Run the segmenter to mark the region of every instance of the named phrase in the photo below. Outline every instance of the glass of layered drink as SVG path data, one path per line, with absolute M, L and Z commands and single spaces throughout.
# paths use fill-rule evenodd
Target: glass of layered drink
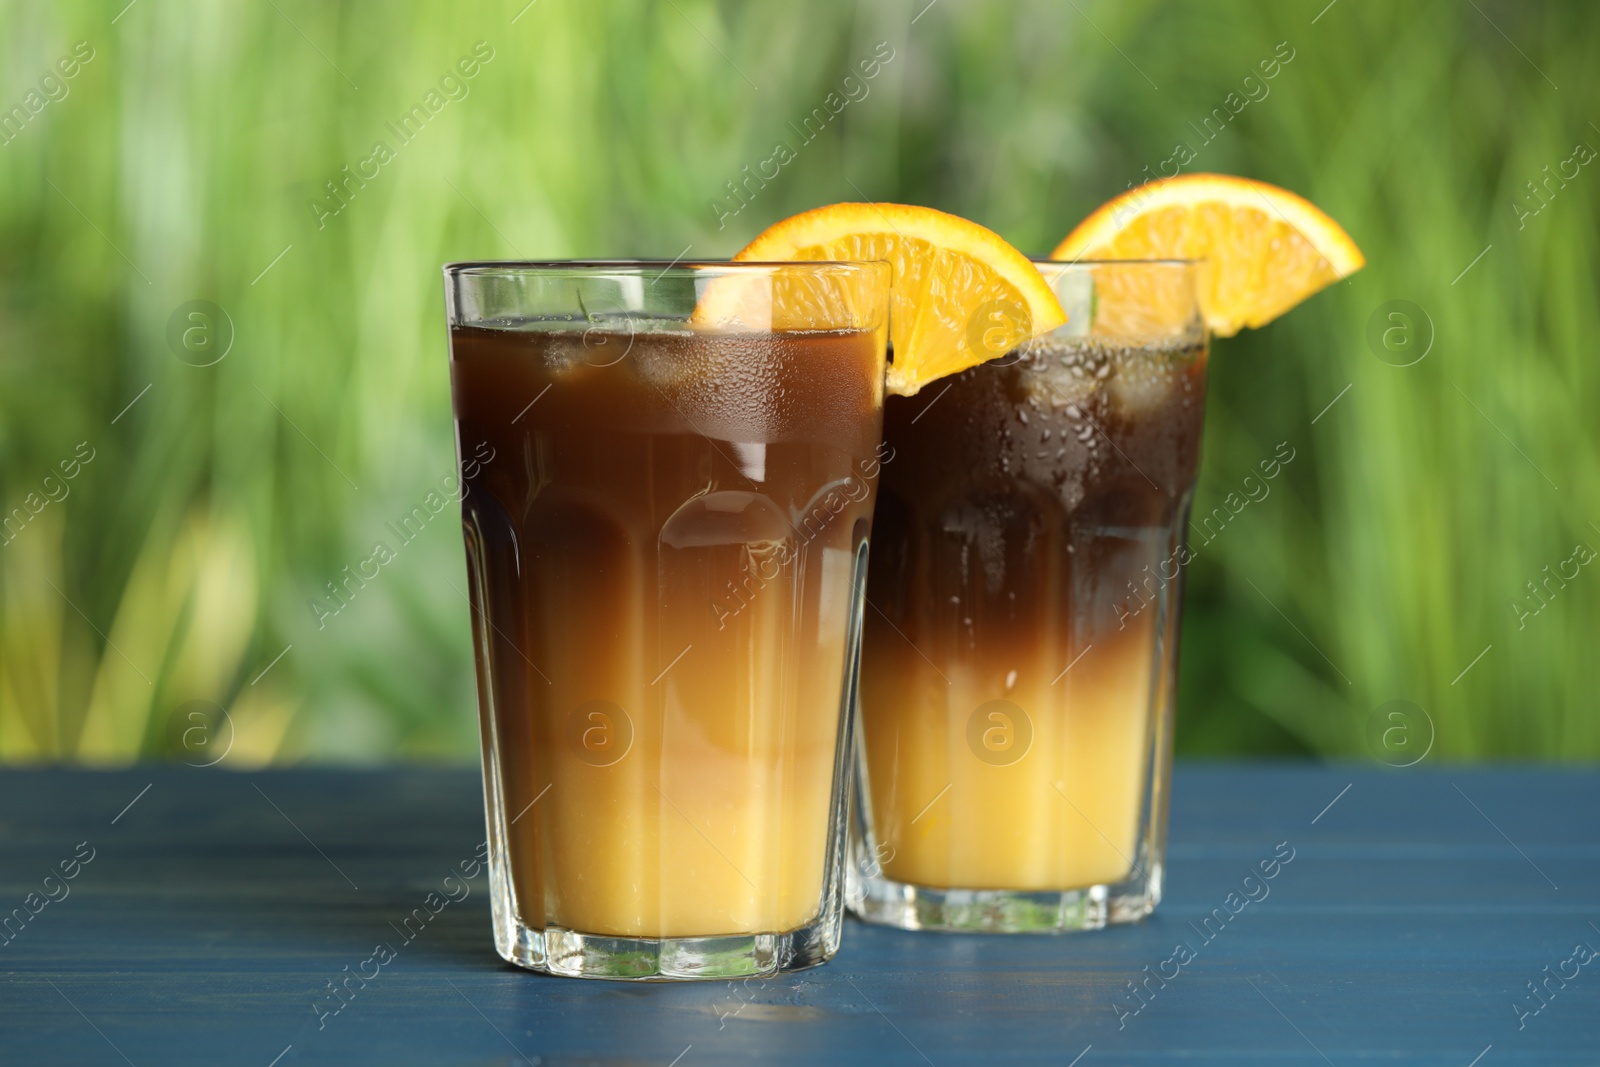
M 849 902 L 862 918 L 907 928 L 1022 932 L 1085 929 L 1143 918 L 1160 897 L 1170 766 L 1172 708 L 1187 520 L 1200 447 L 1208 338 L 1197 301 L 1196 264 L 1184 261 L 1037 262 L 1068 314 L 1068 324 L 909 397 L 891 396 L 885 410 L 886 443 L 868 588 Z
M 699 978 L 765 974 L 819 964 L 836 952 L 840 932 L 850 736 L 860 645 L 867 544 L 880 460 L 889 270 L 884 263 L 796 264 L 468 263 L 445 268 L 453 387 L 487 797 L 491 896 L 496 946 L 507 961 L 553 974 L 613 978 Z

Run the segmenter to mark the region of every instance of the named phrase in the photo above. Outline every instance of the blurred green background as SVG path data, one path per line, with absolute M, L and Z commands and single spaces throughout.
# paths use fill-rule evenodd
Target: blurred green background
M 866 198 L 932 205 L 984 222 L 1027 251 L 1045 252 L 1087 212 L 1189 144 L 1195 169 L 1255 176 L 1303 193 L 1345 225 L 1370 259 L 1367 269 L 1261 331 L 1216 344 L 1198 516 L 1217 506 L 1284 441 L 1296 457 L 1196 558 L 1186 608 L 1177 747 L 1188 754 L 1310 753 L 1370 758 L 1374 711 L 1404 699 L 1437 758 L 1600 758 L 1594 688 L 1600 583 L 1577 546 L 1600 547 L 1597 226 L 1600 139 L 1599 6 L 1587 4 L 1279 0 L 1243 3 L 758 2 L 538 0 L 534 3 L 59 1 L 0 5 L 0 504 L 11 517 L 0 548 L 0 760 L 113 763 L 178 751 L 194 708 L 229 709 L 232 766 L 274 761 L 473 757 L 476 729 L 462 546 L 454 520 L 433 523 L 340 614 L 319 624 L 307 603 L 452 470 L 440 263 L 461 258 L 726 257 L 777 217 L 826 202 Z M 836 119 L 737 215 L 726 189 L 833 92 L 853 96 Z M 873 55 L 892 57 L 853 90 L 842 79 Z M 1208 136 L 1201 124 L 1218 107 L 1230 120 Z M 1259 62 L 1293 53 L 1265 83 Z M 427 119 L 396 136 L 414 104 Z

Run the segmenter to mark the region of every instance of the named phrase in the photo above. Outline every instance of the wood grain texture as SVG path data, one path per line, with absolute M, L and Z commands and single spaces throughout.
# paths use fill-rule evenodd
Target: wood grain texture
M 1267 765 L 1179 767 L 1172 820 L 1167 899 L 1142 926 L 1060 937 L 914 935 L 849 923 L 841 955 L 830 966 L 769 982 L 636 985 L 545 978 L 517 971 L 497 960 L 490 939 L 485 885 L 442 907 L 408 942 L 398 927 L 483 840 L 480 784 L 476 772 L 417 768 L 236 774 L 214 769 L 140 767 L 126 772 L 8 771 L 0 775 L 0 918 L 62 883 L 43 882 L 86 841 L 94 857 L 0 946 L 0 1064 L 1600 1064 L 1600 958 L 1560 985 L 1537 1014 L 1519 1018 L 1512 1005 L 1538 1005 L 1525 986 L 1561 969 L 1576 943 L 1600 950 L 1600 773 L 1570 769 L 1412 770 Z M 1295 851 L 1266 893 L 1205 939 L 1196 928 L 1281 841 Z M 394 958 L 334 1016 L 324 985 L 359 970 L 380 941 L 396 947 Z M 1127 989 L 1184 944 L 1195 954 L 1142 1004 Z

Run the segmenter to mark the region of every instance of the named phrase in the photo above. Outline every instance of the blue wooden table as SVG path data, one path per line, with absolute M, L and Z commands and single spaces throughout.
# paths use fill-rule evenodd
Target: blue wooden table
M 849 923 L 840 957 L 823 969 L 767 981 L 643 985 L 544 978 L 510 969 L 492 953 L 485 884 L 445 881 L 483 840 L 478 774 L 452 770 L 230 772 L 174 766 L 111 773 L 7 771 L 0 775 L 0 914 L 11 916 L 0 941 L 0 1064 L 19 1065 L 576 1064 L 696 1065 L 715 1062 L 910 1064 L 1298 1064 L 1417 1063 L 1452 1067 L 1600 1063 L 1600 949 L 1600 773 L 1568 770 L 1382 770 L 1272 765 L 1180 767 L 1175 783 L 1167 899 L 1146 924 L 1091 934 L 1031 938 L 909 934 Z M 443 902 L 426 924 L 402 922 L 434 892 Z M 1292 854 L 1266 881 L 1259 862 Z M 372 962 L 377 943 L 395 947 L 388 963 Z

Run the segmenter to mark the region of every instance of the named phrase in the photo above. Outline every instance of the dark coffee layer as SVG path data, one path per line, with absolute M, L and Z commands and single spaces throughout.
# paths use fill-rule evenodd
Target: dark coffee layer
M 931 614 L 947 615 L 951 597 L 959 597 L 996 627 L 1026 636 L 1070 602 L 1087 632 L 1117 623 L 1117 608 L 1149 559 L 1144 552 L 1127 552 L 1128 533 L 1168 527 L 1187 500 L 1197 469 L 1204 404 L 1205 347 L 1199 344 L 1128 348 L 1088 340 L 1041 342 L 928 387 L 915 398 L 890 397 L 885 406 L 885 438 L 893 457 L 884 465 L 868 596 L 897 625 L 920 631 Z

